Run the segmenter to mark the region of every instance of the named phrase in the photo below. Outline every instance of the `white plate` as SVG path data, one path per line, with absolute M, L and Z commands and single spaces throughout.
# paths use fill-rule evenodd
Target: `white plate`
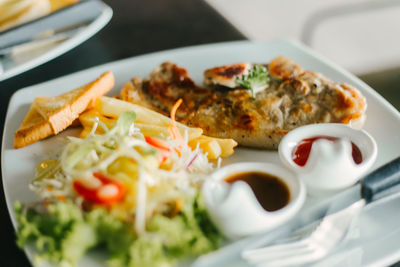
M 82 29 L 81 29 L 71 37 L 64 41 L 63 41 L 56 45 L 47 46 L 42 49 L 44 50 L 36 51 L 34 56 L 30 55 L 27 57 L 6 57 L 0 60 L 0 81 L 7 79 L 24 72 L 36 67 L 53 59 L 72 49 L 85 41 L 95 34 L 107 24 L 111 18 L 113 13 L 111 8 L 102 2 L 102 9 L 100 15 L 86 26 Z
M 112 70 L 116 77 L 116 85 L 110 95 L 116 95 L 125 82 L 134 76 L 147 76 L 156 65 L 168 60 L 176 63 L 188 69 L 189 73 L 197 83 L 202 83 L 202 71 L 209 67 L 224 64 L 247 61 L 254 62 L 267 62 L 276 56 L 283 55 L 293 59 L 306 69 L 319 72 L 336 81 L 349 83 L 358 88 L 366 96 L 368 103 L 367 118 L 365 129 L 376 139 L 379 150 L 377 160 L 373 167 L 374 169 L 399 155 L 400 147 L 400 115 L 394 108 L 370 87 L 343 69 L 298 43 L 289 41 L 276 41 L 265 43 L 254 43 L 246 41 L 205 45 L 165 51 L 123 60 L 103 65 L 20 90 L 14 94 L 9 104 L 4 131 L 2 149 L 2 173 L 4 189 L 8 207 L 15 227 L 15 218 L 12 205 L 15 201 L 28 202 L 38 199 L 28 188 L 28 184 L 32 177 L 34 167 L 45 155 L 46 151 L 53 149 L 59 137 L 51 138 L 17 150 L 13 149 L 13 135 L 19 126 L 30 106 L 36 96 L 53 96 L 72 89 L 100 75 L 103 71 Z M 348 259 L 351 251 L 353 261 L 350 266 L 354 266 L 354 260 L 358 260 L 363 265 L 387 265 L 400 259 L 400 211 L 400 198 L 393 199 L 370 207 L 365 210 L 361 217 L 360 237 L 350 242 L 344 250 L 340 250 L 331 257 L 327 259 L 335 263 L 344 258 Z M 253 161 L 260 161 L 280 163 L 277 152 L 246 149 L 237 149 L 235 154 L 224 162 Z M 84 265 L 98 261 L 98 257 L 91 255 L 84 259 Z M 227 255 L 232 259 L 236 259 L 237 255 Z M 240 261 L 235 262 L 240 265 Z M 343 266 L 343 262 L 338 263 Z

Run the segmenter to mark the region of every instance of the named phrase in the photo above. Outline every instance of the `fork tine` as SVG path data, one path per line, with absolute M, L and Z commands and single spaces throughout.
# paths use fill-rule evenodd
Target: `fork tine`
M 331 228 L 319 227 L 320 229 L 304 239 L 295 242 L 276 245 L 242 252 L 242 257 L 250 263 L 259 265 L 260 266 L 287 266 L 299 264 L 301 261 L 301 264 L 314 261 L 323 257 L 330 251 L 330 246 L 337 242 L 333 240 L 318 240 L 322 236 L 328 237 L 327 230 L 331 230 Z
M 311 253 L 314 249 L 308 240 L 303 240 L 300 242 L 292 243 L 283 245 L 279 245 L 271 247 L 259 249 L 256 251 L 247 251 L 242 253 L 242 257 L 251 262 L 257 263 L 258 261 L 272 260 L 289 257 L 293 257 L 297 255 L 307 254 Z
M 281 266 L 305 264 L 320 259 L 325 256 L 339 243 L 344 239 L 350 228 L 352 221 L 359 213 L 365 204 L 365 200 L 359 200 L 348 207 L 340 211 L 327 216 L 322 220 L 318 227 L 315 228 L 311 235 L 301 240 L 289 243 L 275 245 L 262 248 L 246 250 L 242 252 L 242 257 L 249 262 L 261 266 Z
M 248 258 L 246 257 L 251 257 L 259 255 L 265 255 L 269 254 L 278 253 L 281 251 L 285 251 L 288 250 L 290 251 L 303 248 L 303 247 L 307 247 L 308 242 L 306 238 L 297 242 L 291 243 L 281 244 L 262 248 L 254 249 L 247 251 L 246 250 L 242 252 L 242 256 Z
M 308 253 L 289 257 L 273 259 L 273 260 L 254 262 L 252 263 L 257 267 L 264 267 L 281 266 L 279 267 L 288 266 L 296 266 L 301 265 L 315 261 L 324 256 L 324 251 L 315 250 L 311 253 Z
M 279 262 L 286 261 L 297 261 L 298 258 L 303 258 L 301 257 L 309 258 L 316 251 L 305 248 L 302 250 L 295 251 L 295 253 L 291 253 L 290 251 L 286 251 L 281 254 L 279 254 L 269 255 L 268 257 L 264 257 L 260 254 L 259 257 L 255 257 L 248 260 L 248 262 L 252 264 L 269 263 Z

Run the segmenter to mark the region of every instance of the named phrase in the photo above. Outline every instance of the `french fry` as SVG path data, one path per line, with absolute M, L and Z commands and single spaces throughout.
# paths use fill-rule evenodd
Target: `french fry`
M 171 119 L 168 117 L 151 110 L 138 105 L 121 100 L 105 96 L 98 98 L 95 102 L 95 108 L 102 114 L 106 116 L 111 117 L 118 118 L 123 112 L 128 111 L 134 111 L 137 115 L 137 122 L 157 125 L 162 126 L 167 126 L 171 123 Z
M 139 123 L 135 123 L 135 127 L 136 127 L 140 129 L 142 134 L 146 136 L 156 136 L 166 137 L 169 135 L 168 128 L 169 127 L 155 125 Z
M 83 130 L 80 135 L 81 138 L 85 138 L 90 132 L 94 125 L 96 117 L 97 118 L 106 125 L 107 128 L 110 129 L 113 127 L 116 122 L 116 119 L 112 118 L 108 118 L 102 115 L 95 109 L 91 109 L 86 111 L 79 116 L 79 120 L 82 126 L 83 126 Z M 101 134 L 105 133 L 105 130 L 100 126 L 99 125 L 96 129 L 96 134 Z
M 135 127 L 139 128 L 144 135 L 151 136 L 169 136 L 169 127 L 173 121 L 168 117 L 151 110 L 138 105 L 113 98 L 103 96 L 95 101 L 94 109 L 87 111 L 80 116 L 80 121 L 84 128 L 81 134 L 81 137 L 85 137 L 92 129 L 96 117 L 105 124 L 108 128 L 112 128 L 119 116 L 126 111 L 134 111 L 137 115 L 137 119 L 135 122 Z M 221 139 L 202 135 L 202 130 L 199 128 L 194 128 L 188 127 L 180 123 L 176 122 L 177 127 L 183 136 L 187 130 L 188 136 L 188 144 L 194 150 L 198 144 L 203 152 L 208 154 L 208 159 L 215 159 L 219 157 L 228 157 L 234 153 L 233 148 L 238 144 L 232 139 Z M 103 127 L 98 127 L 95 133 L 104 133 Z
M 119 115 L 126 111 L 134 111 L 137 115 L 137 119 L 135 123 L 139 124 L 148 125 L 152 125 L 168 127 L 173 121 L 168 117 L 149 109 L 121 100 L 104 96 L 95 100 L 95 107 L 101 114 L 109 117 L 118 118 Z M 203 130 L 199 128 L 194 128 L 188 127 L 180 123 L 176 122 L 177 126 L 183 137 L 186 130 L 190 138 L 195 138 L 201 136 Z
M 213 140 L 211 142 L 205 143 L 208 145 L 204 146 L 206 154 L 207 152 L 208 158 L 209 159 L 216 159 L 221 156 L 221 147 L 217 141 Z
M 227 157 L 233 154 L 234 152 L 234 147 L 238 146 L 237 145 L 237 143 L 235 140 L 231 139 L 224 139 L 216 138 L 216 140 L 219 144 L 221 147 L 221 157 Z
M 189 142 L 189 146 L 193 149 L 195 149 L 198 145 L 202 152 L 207 154 L 208 159 L 217 159 L 221 154 L 221 147 L 217 141 L 203 138 L 197 138 L 195 139 L 194 139 Z
M 107 126 L 107 128 L 111 129 L 114 125 L 116 123 L 116 119 L 114 118 L 108 118 L 102 115 L 95 109 L 91 109 L 86 111 L 79 116 L 79 120 L 82 125 L 85 126 L 91 126 L 91 128 L 94 124 L 94 121 L 96 117 Z
M 216 146 L 214 143 L 217 143 L 220 148 L 220 154 L 217 156 L 226 157 L 227 157 L 233 154 L 234 152 L 233 148 L 237 146 L 237 142 L 232 139 L 224 139 L 206 136 L 204 135 L 189 141 L 189 146 L 193 149 L 195 149 L 198 143 L 203 152 L 208 152 L 210 156 L 211 154 L 216 155 Z M 209 143 L 213 143 L 212 145 L 208 145 Z M 214 151 L 209 151 L 212 150 Z
M 92 128 L 94 124 L 96 117 L 107 126 L 108 129 L 111 129 L 113 127 L 117 120 L 116 118 L 111 118 L 103 116 L 97 109 L 92 109 L 85 112 L 80 115 L 79 120 L 85 130 L 86 128 L 91 129 L 88 131 L 83 132 L 85 133 L 80 137 L 85 137 L 89 133 Z M 148 124 L 138 123 L 135 122 L 135 127 L 139 128 L 144 135 L 149 136 L 165 136 L 163 137 L 169 136 L 168 127 Z M 188 140 L 191 140 L 200 136 L 201 136 L 201 129 L 197 128 L 194 128 L 190 131 L 188 131 Z M 96 132 L 96 133 L 101 134 L 105 132 L 101 126 L 98 126 Z
M 169 135 L 169 131 L 168 127 L 148 124 L 139 123 L 135 123 L 135 127 L 139 128 L 144 135 L 149 136 L 162 136 L 166 137 Z M 201 134 L 202 130 L 198 128 L 189 128 L 191 129 L 188 133 L 188 140 L 191 140 L 197 138 L 202 135 Z M 181 134 L 184 135 L 184 133 Z
M 80 134 L 80 138 L 84 138 L 91 132 L 92 128 L 91 127 L 87 127 L 83 126 L 85 127 L 83 128 Z M 98 128 L 96 131 L 96 133 L 101 134 L 101 132 L 97 132 L 97 130 L 99 130 Z

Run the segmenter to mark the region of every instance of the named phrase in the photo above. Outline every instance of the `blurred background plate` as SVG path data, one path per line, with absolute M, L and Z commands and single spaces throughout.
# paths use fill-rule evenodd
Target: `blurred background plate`
M 112 16 L 112 9 L 104 3 L 98 0 L 83 0 L 78 3 L 62 9 L 48 15 L 29 22 L 0 33 L 0 82 L 4 80 L 36 67 L 61 55 L 77 46 L 85 41 L 95 34 L 107 24 Z

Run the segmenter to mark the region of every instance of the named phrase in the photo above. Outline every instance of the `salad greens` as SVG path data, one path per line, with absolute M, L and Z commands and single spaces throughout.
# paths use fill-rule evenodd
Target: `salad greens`
M 74 204 L 60 202 L 56 204 L 48 206 L 48 213 L 38 213 L 35 209 L 26 207 L 17 202 L 14 206 L 18 223 L 17 243 L 21 248 L 30 241 L 33 241 L 35 246 L 40 253 L 36 257 L 35 261 L 46 260 L 59 263 L 60 266 L 68 263 L 73 266 L 77 261 L 89 248 L 94 246 L 98 242 L 96 233 L 90 222 L 86 219 L 81 211 Z
M 269 73 L 267 68 L 261 65 L 255 65 L 248 71 L 250 72 L 246 75 L 241 75 L 240 77 L 236 77 L 236 83 L 240 86 L 241 86 L 250 90 L 251 92 L 252 97 L 254 98 L 256 93 L 260 88 L 264 88 L 267 86 L 270 79 L 269 77 Z
M 37 175 L 31 182 L 30 186 L 44 201 L 35 205 L 15 203 L 15 211 L 18 224 L 17 243 L 21 248 L 28 244 L 32 244 L 38 252 L 35 257 L 36 262 L 45 260 L 55 263 L 59 266 L 75 266 L 78 262 L 90 249 L 105 248 L 109 256 L 108 265 L 113 267 L 126 266 L 172 266 L 178 261 L 187 257 L 195 257 L 218 248 L 223 238 L 209 218 L 199 190 L 201 183 L 213 168 L 206 155 L 197 148 L 193 151 L 187 144 L 187 140 L 145 136 L 135 126 L 136 113 L 132 112 L 124 112 L 109 131 L 98 119 L 91 133 L 84 139 L 71 137 L 58 158 L 43 160 L 36 169 Z M 99 125 L 106 131 L 101 135 L 94 134 Z
M 127 224 L 110 215 L 105 209 L 96 209 L 88 212 L 84 212 L 71 202 L 59 202 L 49 205 L 47 209 L 48 213 L 41 213 L 30 207 L 24 206 L 19 203 L 15 203 L 15 210 L 18 222 L 17 243 L 21 248 L 32 241 L 38 252 L 34 261 L 48 260 L 63 266 L 75 266 L 79 260 L 88 250 L 100 247 L 105 247 L 110 255 L 108 266 L 171 266 L 178 260 L 188 256 L 197 256 L 217 249 L 223 238 L 209 220 L 201 197 L 199 193 L 194 199 L 187 199 L 181 212 L 174 217 L 158 214 L 153 217 L 147 225 L 147 235 L 138 237 Z

